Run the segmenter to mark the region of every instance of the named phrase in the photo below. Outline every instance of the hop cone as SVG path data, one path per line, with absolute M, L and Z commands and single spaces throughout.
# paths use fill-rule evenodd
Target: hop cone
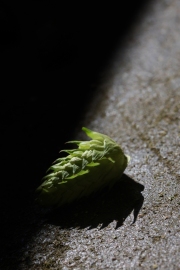
M 49 168 L 50 173 L 46 175 L 43 179 L 44 182 L 40 185 L 36 191 L 37 193 L 37 201 L 44 206 L 60 206 L 73 201 L 82 197 L 87 196 L 96 191 L 106 186 L 111 186 L 120 178 L 128 163 L 129 157 L 125 155 L 119 145 L 115 143 L 112 139 L 105 135 L 95 132 L 83 127 L 82 130 L 93 140 L 87 141 L 70 141 L 69 143 L 77 144 L 78 148 L 71 150 L 62 150 L 68 154 L 66 157 L 60 158 L 55 161 L 53 166 Z

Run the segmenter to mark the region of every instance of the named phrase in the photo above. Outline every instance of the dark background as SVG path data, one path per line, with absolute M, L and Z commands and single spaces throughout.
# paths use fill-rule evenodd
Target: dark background
M 36 220 L 33 203 L 34 199 L 34 192 L 47 168 L 58 155 L 59 150 L 63 147 L 64 142 L 72 138 L 75 126 L 80 120 L 86 108 L 96 92 L 100 73 L 107 65 L 117 46 L 123 39 L 135 22 L 137 15 L 141 13 L 144 1 L 119 1 L 102 5 L 90 3 L 82 5 L 68 2 L 65 4 L 61 1 L 25 1 L 21 3 L 16 1 L 1 1 L 0 8 L 0 32 L 1 46 L 0 50 L 1 80 L 0 108 L 1 118 L 0 128 L 1 136 L 1 157 L 2 155 L 0 184 L 1 190 L 1 261 L 8 263 L 8 256 L 25 244 L 33 233 L 35 225 L 31 226 L 32 218 Z M 23 235 L 26 230 L 26 236 Z

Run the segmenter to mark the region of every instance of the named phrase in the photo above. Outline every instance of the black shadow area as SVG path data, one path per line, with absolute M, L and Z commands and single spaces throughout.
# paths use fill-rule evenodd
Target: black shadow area
M 136 15 L 142 12 L 141 8 L 146 1 L 122 1 L 116 5 L 108 3 L 107 5 L 88 4 L 83 6 L 59 1 L 13 1 L 0 1 L 0 36 L 1 40 L 0 47 L 1 90 L 0 99 L 0 148 L 1 152 L 0 199 L 0 269 L 8 269 L 8 263 L 14 261 L 18 250 L 25 246 L 41 225 L 41 220 L 34 208 L 34 192 L 49 165 L 58 157 L 59 150 L 64 149 L 63 143 L 74 138 L 73 134 L 76 126 L 79 122 L 96 92 L 100 73 L 108 62 L 119 43 L 135 21 Z
M 134 219 L 131 223 L 135 223 L 139 212 L 143 204 L 144 198 L 140 191 L 144 191 L 144 186 L 136 182 L 125 174 L 123 174 L 122 178 L 117 182 L 111 190 L 107 190 L 105 189 L 91 196 L 73 204 L 63 207 L 59 209 L 52 210 L 47 214 L 46 212 L 47 223 L 54 224 L 63 228 L 69 229 L 74 227 L 79 228 L 88 228 L 90 229 L 99 227 L 103 228 L 109 225 L 113 220 L 117 221 L 116 228 L 122 226 L 124 221 L 131 213 L 133 211 L 134 215 Z

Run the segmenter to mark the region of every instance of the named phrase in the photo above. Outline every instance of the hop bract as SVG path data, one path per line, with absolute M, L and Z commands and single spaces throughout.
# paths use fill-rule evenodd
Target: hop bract
M 37 193 L 37 201 L 44 206 L 60 206 L 64 204 L 69 203 L 82 197 L 87 196 L 96 191 L 106 186 L 112 186 L 121 176 L 127 166 L 129 159 L 129 157 L 124 154 L 120 146 L 109 137 L 100 133 L 92 131 L 84 127 L 81 129 L 93 140 L 87 141 L 71 141 L 71 143 L 77 144 L 78 148 L 71 150 L 62 150 L 68 154 L 66 157 L 60 158 L 55 161 L 53 166 L 49 167 L 48 173 L 43 179 L 44 182 L 40 185 L 36 191 Z

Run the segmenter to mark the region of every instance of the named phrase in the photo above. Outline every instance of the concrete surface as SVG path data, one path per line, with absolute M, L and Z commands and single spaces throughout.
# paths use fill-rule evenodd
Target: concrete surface
M 86 126 L 91 129 L 107 134 L 119 143 L 127 154 L 131 156 L 131 162 L 125 172 L 130 178 L 144 185 L 144 202 L 136 221 L 134 225 L 130 225 L 133 221 L 132 206 L 127 210 L 126 205 L 136 200 L 129 190 L 129 198 L 125 197 L 120 185 L 115 197 L 120 201 L 113 203 L 111 210 L 112 195 L 107 195 L 107 202 L 105 195 L 101 195 L 103 199 L 95 198 L 95 203 L 88 201 L 86 207 L 79 205 L 71 211 L 62 210 L 55 219 L 44 216 L 42 223 L 27 246 L 23 248 L 18 269 L 61 269 L 65 270 L 72 269 L 76 270 L 83 269 L 180 269 L 180 201 L 179 197 L 180 189 L 180 165 L 179 161 L 180 147 L 180 2 L 176 0 L 159 0 L 151 3 L 144 12 L 124 42 L 115 53 L 107 71 L 102 74 L 101 83 L 97 94 L 89 107 L 85 116 L 77 128 L 76 138 L 80 139 L 85 137 L 80 130 L 81 126 Z M 110 210 L 107 214 L 109 218 L 106 223 L 106 207 Z M 123 217 L 119 225 L 116 223 Z M 123 176 L 125 182 L 128 176 Z M 104 200 L 105 206 L 100 206 Z M 125 212 L 122 213 L 121 204 Z M 92 216 L 95 211 L 96 217 Z

